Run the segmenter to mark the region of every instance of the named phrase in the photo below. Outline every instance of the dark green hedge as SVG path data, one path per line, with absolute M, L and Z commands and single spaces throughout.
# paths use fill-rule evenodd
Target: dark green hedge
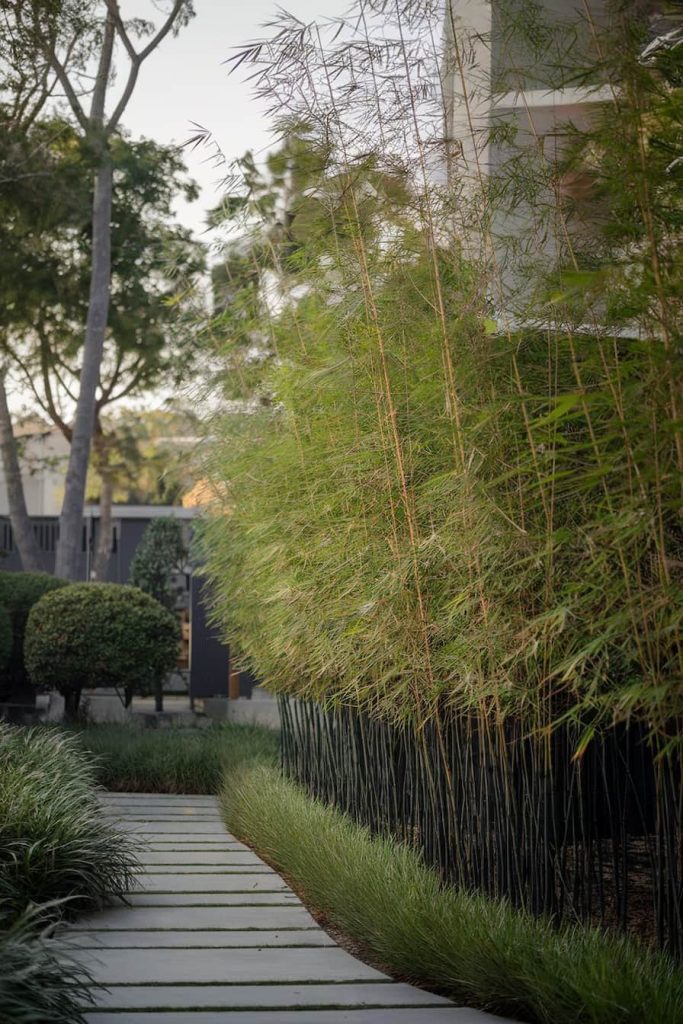
M 2 660 L 3 639 L 0 635 L 0 698 L 21 700 L 27 694 L 28 680 L 24 660 L 24 641 L 27 618 L 32 607 L 46 593 L 68 585 L 67 581 L 43 572 L 18 572 L 0 571 L 0 606 L 6 608 L 10 618 L 12 638 L 11 647 L 7 661 Z M 5 632 L 0 624 L 0 634 Z
M 4 673 L 7 669 L 12 651 L 13 639 L 12 623 L 10 614 L 6 607 L 0 605 L 0 673 Z
M 118 687 L 129 695 L 148 692 L 176 663 L 179 640 L 179 626 L 175 617 L 152 598 L 136 588 L 112 583 L 82 583 L 47 594 L 31 610 L 26 629 L 25 654 L 27 669 L 34 684 L 41 689 L 56 689 L 77 705 L 81 688 Z

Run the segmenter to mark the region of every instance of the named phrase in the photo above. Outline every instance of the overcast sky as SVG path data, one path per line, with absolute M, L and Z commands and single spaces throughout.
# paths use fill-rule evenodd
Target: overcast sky
M 192 131 L 191 122 L 199 123 L 211 131 L 228 159 L 240 156 L 245 150 L 266 151 L 272 143 L 262 110 L 251 97 L 244 69 L 231 75 L 223 62 L 239 47 L 264 33 L 263 24 L 273 17 L 278 5 L 276 0 L 193 0 L 197 16 L 175 37 L 168 37 L 143 66 L 135 92 L 124 117 L 124 125 L 136 136 L 143 135 L 164 143 L 183 143 Z M 207 161 L 208 150 L 186 151 L 185 158 L 192 175 L 202 188 L 201 198 L 195 203 L 178 206 L 182 220 L 198 234 L 203 230 L 205 210 L 217 202 L 216 183 L 222 174 Z M 349 8 L 351 0 L 284 0 L 279 4 L 305 22 L 339 15 Z M 139 0 L 128 0 L 122 6 L 126 18 L 147 12 L 148 4 L 139 5 Z

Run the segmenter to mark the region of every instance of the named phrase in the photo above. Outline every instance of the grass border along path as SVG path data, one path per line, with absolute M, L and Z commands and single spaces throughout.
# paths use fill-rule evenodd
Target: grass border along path
M 328 922 L 365 947 L 371 956 L 398 976 L 466 1003 L 518 1019 L 546 1024 L 675 1024 L 683 1021 L 683 971 L 662 954 L 648 950 L 633 941 L 579 925 L 559 930 L 503 902 L 441 886 L 437 874 L 425 866 L 416 852 L 387 839 L 375 837 L 335 809 L 318 802 L 270 766 L 253 765 L 226 778 L 220 798 L 228 829 L 272 863 Z
M 127 723 L 91 725 L 77 729 L 80 745 L 96 758 L 95 767 L 99 784 L 110 791 L 191 794 L 214 794 L 220 789 L 224 775 L 255 761 L 270 764 L 277 760 L 279 738 L 276 732 L 257 726 L 228 723 L 215 724 L 203 729 L 174 727 L 155 730 Z

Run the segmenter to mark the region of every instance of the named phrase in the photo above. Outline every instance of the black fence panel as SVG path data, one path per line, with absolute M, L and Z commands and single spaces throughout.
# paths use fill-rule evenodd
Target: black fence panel
M 516 905 L 565 923 L 580 920 L 629 932 L 680 956 L 683 951 L 683 801 L 680 754 L 661 751 L 644 724 L 620 725 L 596 734 L 580 756 L 576 756 L 580 732 L 569 725 L 541 731 L 513 718 L 495 722 L 473 715 L 448 715 L 432 721 L 420 730 L 392 725 L 347 708 L 324 709 L 316 704 L 281 698 L 282 752 L 284 773 L 304 785 L 313 796 L 335 805 L 375 832 L 393 835 L 417 847 L 448 883 L 509 899 Z

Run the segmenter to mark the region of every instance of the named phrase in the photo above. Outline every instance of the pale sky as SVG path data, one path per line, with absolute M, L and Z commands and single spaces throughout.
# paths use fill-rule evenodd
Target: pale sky
M 250 97 L 250 86 L 244 80 L 248 72 L 243 68 L 232 74 L 223 62 L 247 41 L 264 36 L 263 24 L 273 17 L 278 7 L 277 0 L 193 0 L 197 16 L 175 37 L 168 37 L 143 66 L 136 89 L 124 116 L 123 124 L 135 136 L 143 135 L 164 143 L 182 143 L 190 136 L 193 121 L 210 129 L 229 161 L 248 149 L 265 152 L 269 147 L 268 125 L 258 104 Z M 185 151 L 185 159 L 192 177 L 202 186 L 202 196 L 196 203 L 179 205 L 179 213 L 184 223 L 198 233 L 204 229 L 204 212 L 220 199 L 215 187 L 222 173 L 208 162 L 208 150 Z M 281 0 L 280 6 L 304 21 L 320 20 L 342 14 L 350 7 L 350 0 Z M 149 15 L 147 0 L 128 0 L 122 4 L 124 16 Z

